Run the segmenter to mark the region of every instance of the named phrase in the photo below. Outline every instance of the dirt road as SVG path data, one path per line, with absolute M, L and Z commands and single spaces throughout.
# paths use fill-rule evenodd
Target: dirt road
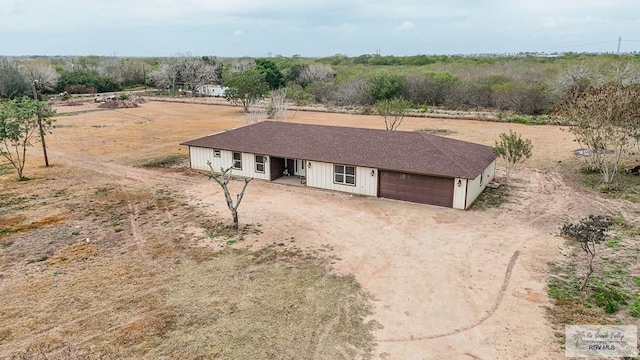
M 407 118 L 399 130 L 448 129 L 451 137 L 492 145 L 499 133 L 514 129 L 533 141 L 535 154 L 526 167 L 516 172 L 511 200 L 499 208 L 463 211 L 257 181 L 251 182 L 240 210 L 240 222 L 261 224 L 262 233 L 252 235 L 236 246 L 254 249 L 276 243 L 310 249 L 326 259 L 333 272 L 353 275 L 374 298 L 375 313 L 371 318 L 381 324 L 375 334 L 378 344 L 374 357 L 382 359 L 564 359 L 545 316 L 547 263 L 558 258 L 562 240 L 554 235 L 569 211 L 586 214 L 591 207 L 614 205 L 581 197 L 552 170 L 557 163 L 569 159 L 575 146 L 569 134 L 553 126 L 530 126 L 460 120 Z M 133 167 L 151 159 L 172 155 L 185 155 L 187 150 L 178 143 L 243 124 L 239 108 L 150 102 L 135 109 L 94 112 L 59 118 L 49 142 L 52 161 L 74 168 L 69 172 L 96 171 L 122 185 L 169 188 L 185 197 L 190 204 L 225 216 L 227 212 L 222 195 L 216 185 L 203 177 Z M 298 112 L 290 118 L 297 122 L 380 128 L 384 124 L 374 116 Z M 215 246 L 209 238 L 201 234 L 201 244 Z

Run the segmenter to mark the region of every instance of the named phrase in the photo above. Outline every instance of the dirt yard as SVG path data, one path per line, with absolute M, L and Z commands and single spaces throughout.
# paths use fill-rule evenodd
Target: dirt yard
M 0 176 L 0 195 L 15 200 L 0 207 L 0 228 L 12 229 L 10 234 L 0 234 L 0 303 L 7 304 L 0 312 L 0 358 L 37 343 L 50 351 L 58 341 L 74 346 L 107 344 L 113 348 L 135 345 L 148 359 L 175 352 L 186 340 L 178 336 L 162 337 L 171 332 L 231 332 L 230 324 L 249 324 L 257 333 L 266 329 L 256 325 L 262 318 L 242 319 L 235 323 L 205 324 L 191 307 L 209 307 L 215 300 L 190 303 L 197 293 L 206 293 L 220 281 L 201 267 L 225 271 L 224 257 L 201 249 L 233 248 L 313 255 L 314 262 L 344 280 L 351 274 L 371 297 L 372 313 L 345 310 L 332 317 L 364 316 L 374 339 L 374 359 L 563 359 L 564 355 L 545 314 L 549 301 L 546 293 L 547 263 L 562 257 L 563 241 L 556 236 L 561 223 L 587 215 L 595 208 L 626 214 L 631 208 L 597 197 L 564 181 L 560 173 L 577 147 L 570 134 L 555 126 L 532 126 L 464 120 L 406 118 L 399 130 L 447 131 L 452 138 L 492 145 L 500 133 L 512 129 L 533 141 L 534 156 L 515 172 L 509 199 L 497 208 L 475 208 L 463 211 L 257 181 L 251 182 L 240 210 L 240 223 L 250 225 L 240 239 L 232 240 L 215 234 L 209 224 L 229 220 L 222 195 L 214 182 L 183 168 L 151 169 L 140 166 L 172 157 L 185 160 L 188 150 L 178 143 L 245 124 L 237 107 L 150 102 L 133 109 L 94 111 L 90 104 L 60 112 L 77 111 L 76 115 L 60 116 L 48 141 L 52 169 L 44 169 L 37 146 L 30 149 L 26 174 L 31 180 L 17 184 L 11 171 Z M 304 326 L 307 331 L 285 338 L 292 343 L 314 337 L 316 347 L 303 355 L 283 355 L 287 346 L 270 347 L 271 356 L 234 352 L 236 358 L 355 358 L 348 350 L 368 346 L 352 343 L 332 357 L 321 351 L 349 338 L 350 331 L 366 331 L 362 327 L 348 329 L 317 318 Z M 291 121 L 332 125 L 383 128 L 383 122 L 376 116 L 300 112 L 288 114 Z M 96 291 L 105 284 L 116 287 L 112 279 L 90 279 L 102 269 L 121 279 L 120 302 L 103 307 L 92 302 L 92 297 L 104 298 L 112 290 Z M 273 274 L 273 288 L 302 286 Z M 341 305 L 329 304 L 326 308 L 355 307 L 357 302 L 345 292 Z M 110 333 L 124 322 L 127 330 L 117 343 L 109 339 Z M 164 323 L 157 309 L 171 313 L 171 324 Z M 135 332 L 148 326 L 165 329 L 158 333 Z M 55 287 L 66 287 L 74 296 L 56 294 Z M 165 284 L 191 284 L 178 292 Z M 138 262 L 141 249 L 154 261 Z M 177 257 L 175 263 L 158 261 L 168 254 Z M 319 293 L 331 288 L 319 283 L 312 288 Z M 253 265 L 249 273 L 273 271 Z M 188 273 L 201 274 L 206 281 L 193 280 Z M 90 324 L 93 317 L 110 324 Z M 335 283 L 336 289 L 355 286 Z M 17 248 L 31 240 L 36 245 Z M 298 295 L 308 300 L 314 292 Z M 56 315 L 53 310 L 64 312 L 68 318 Z M 257 291 L 243 287 L 238 293 Z M 232 358 L 222 349 L 222 358 Z M 504 171 L 499 162 L 498 178 Z M 342 335 L 325 341 L 333 333 Z

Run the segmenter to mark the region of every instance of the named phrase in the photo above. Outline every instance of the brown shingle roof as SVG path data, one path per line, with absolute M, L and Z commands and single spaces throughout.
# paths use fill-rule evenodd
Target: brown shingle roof
M 185 142 L 182 145 L 268 155 L 278 157 L 303 159 L 307 160 L 369 167 L 393 171 L 472 179 L 478 176 L 495 158 L 491 147 L 483 145 L 421 133 L 306 124 L 266 121 Z

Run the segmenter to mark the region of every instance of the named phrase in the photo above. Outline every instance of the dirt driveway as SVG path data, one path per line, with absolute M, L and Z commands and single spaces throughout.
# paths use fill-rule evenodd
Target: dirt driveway
M 605 202 L 583 198 L 563 182 L 552 169 L 558 162 L 568 160 L 575 146 L 569 134 L 551 126 L 531 126 L 458 120 L 409 118 L 400 130 L 431 129 L 448 129 L 451 137 L 492 145 L 499 133 L 513 129 L 534 141 L 534 155 L 528 167 L 516 173 L 514 195 L 508 203 L 496 209 L 462 211 L 258 181 L 251 182 L 240 210 L 240 222 L 262 224 L 262 234 L 250 236 L 236 246 L 256 248 L 275 243 L 312 249 L 328 260 L 334 272 L 353 275 L 374 298 L 375 314 L 371 317 L 381 325 L 375 334 L 378 344 L 375 355 L 381 359 L 564 359 L 545 316 L 547 263 L 557 258 L 562 241 L 553 235 L 569 211 L 585 213 L 593 206 L 614 206 Z M 99 172 L 121 184 L 168 187 L 183 194 L 192 205 L 226 216 L 227 212 L 221 193 L 212 182 L 202 177 L 186 176 L 177 172 L 161 172 L 133 167 L 151 159 L 188 153 L 180 142 L 245 124 L 238 108 L 229 107 L 151 102 L 134 109 L 93 112 L 59 118 L 49 143 L 52 162 L 63 163 L 79 172 L 85 169 Z M 381 128 L 382 121 L 374 116 L 297 112 L 291 121 Z M 202 244 L 214 246 L 206 236 L 201 235 Z

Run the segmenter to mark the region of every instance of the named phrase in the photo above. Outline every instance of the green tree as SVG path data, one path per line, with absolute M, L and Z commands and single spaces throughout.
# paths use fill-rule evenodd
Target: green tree
M 121 89 L 114 79 L 100 75 L 97 71 L 91 70 L 80 70 L 72 71 L 62 70 L 57 84 L 56 89 L 59 92 L 65 91 L 68 86 L 81 85 L 94 88 L 99 92 L 106 92 L 119 91 Z
M 389 100 L 400 96 L 401 93 L 404 89 L 406 80 L 404 76 L 385 73 L 379 73 L 370 78 L 370 94 L 374 101 Z
M 377 113 L 384 119 L 385 125 L 386 130 L 395 130 L 399 127 L 403 120 L 407 112 L 411 105 L 411 103 L 405 100 L 397 98 L 390 100 L 383 100 L 376 103 L 375 106 Z
M 269 92 L 269 85 L 265 80 L 265 75 L 256 69 L 251 69 L 246 71 L 231 73 L 224 81 L 224 85 L 228 88 L 225 92 L 225 98 L 232 103 L 243 107 L 244 114 L 248 112 L 250 106 L 262 98 Z
M 23 71 L 26 77 L 30 82 L 32 86 L 34 100 L 40 99 L 40 92 L 52 90 L 56 86 L 59 76 L 55 71 L 51 65 L 41 62 L 31 61 L 33 62 L 27 62 L 23 67 Z M 47 168 L 49 165 L 45 136 L 45 131 L 41 117 L 41 112 L 38 112 L 38 123 L 40 139 L 42 146 L 45 165 Z
M 616 178 L 622 153 L 630 147 L 634 135 L 638 134 L 640 126 L 640 86 L 625 87 L 606 85 L 580 93 L 572 93 L 558 106 L 556 114 L 565 120 L 569 125 L 569 131 L 573 133 L 579 143 L 585 146 L 590 150 L 590 154 L 588 166 L 592 169 L 600 171 L 603 176 L 603 182 L 612 183 Z
M 265 80 L 268 84 L 271 90 L 276 90 L 283 86 L 284 82 L 284 77 L 281 71 L 273 61 L 269 59 L 255 59 L 256 69 L 257 70 L 264 75 Z
M 500 134 L 500 142 L 496 141 L 493 151 L 496 155 L 504 159 L 507 163 L 507 171 L 505 183 L 508 181 L 511 170 L 515 165 L 517 163 L 525 160 L 531 157 L 532 153 L 532 147 L 531 140 L 527 139 L 522 139 L 520 135 L 510 130 L 509 134 L 503 133 Z
M 52 123 L 51 119 L 55 113 L 48 103 L 23 97 L 23 98 L 11 100 L 0 104 L 0 155 L 7 159 L 17 171 L 18 180 L 23 180 L 23 172 L 26 160 L 26 150 L 40 129 L 44 131 L 51 127 Z
M 9 98 L 11 99 L 28 95 L 30 92 L 30 86 L 28 80 L 20 70 L 19 65 L 16 61 L 11 60 L 7 58 L 0 58 L 0 98 Z
M 577 241 L 582 249 L 587 255 L 588 271 L 580 286 L 579 290 L 582 291 L 590 277 L 594 271 L 593 265 L 593 261 L 596 255 L 596 246 L 607 239 L 607 230 L 611 227 L 612 223 L 611 219 L 602 215 L 590 215 L 575 224 L 565 224 L 561 229 L 561 235 L 565 236 Z

